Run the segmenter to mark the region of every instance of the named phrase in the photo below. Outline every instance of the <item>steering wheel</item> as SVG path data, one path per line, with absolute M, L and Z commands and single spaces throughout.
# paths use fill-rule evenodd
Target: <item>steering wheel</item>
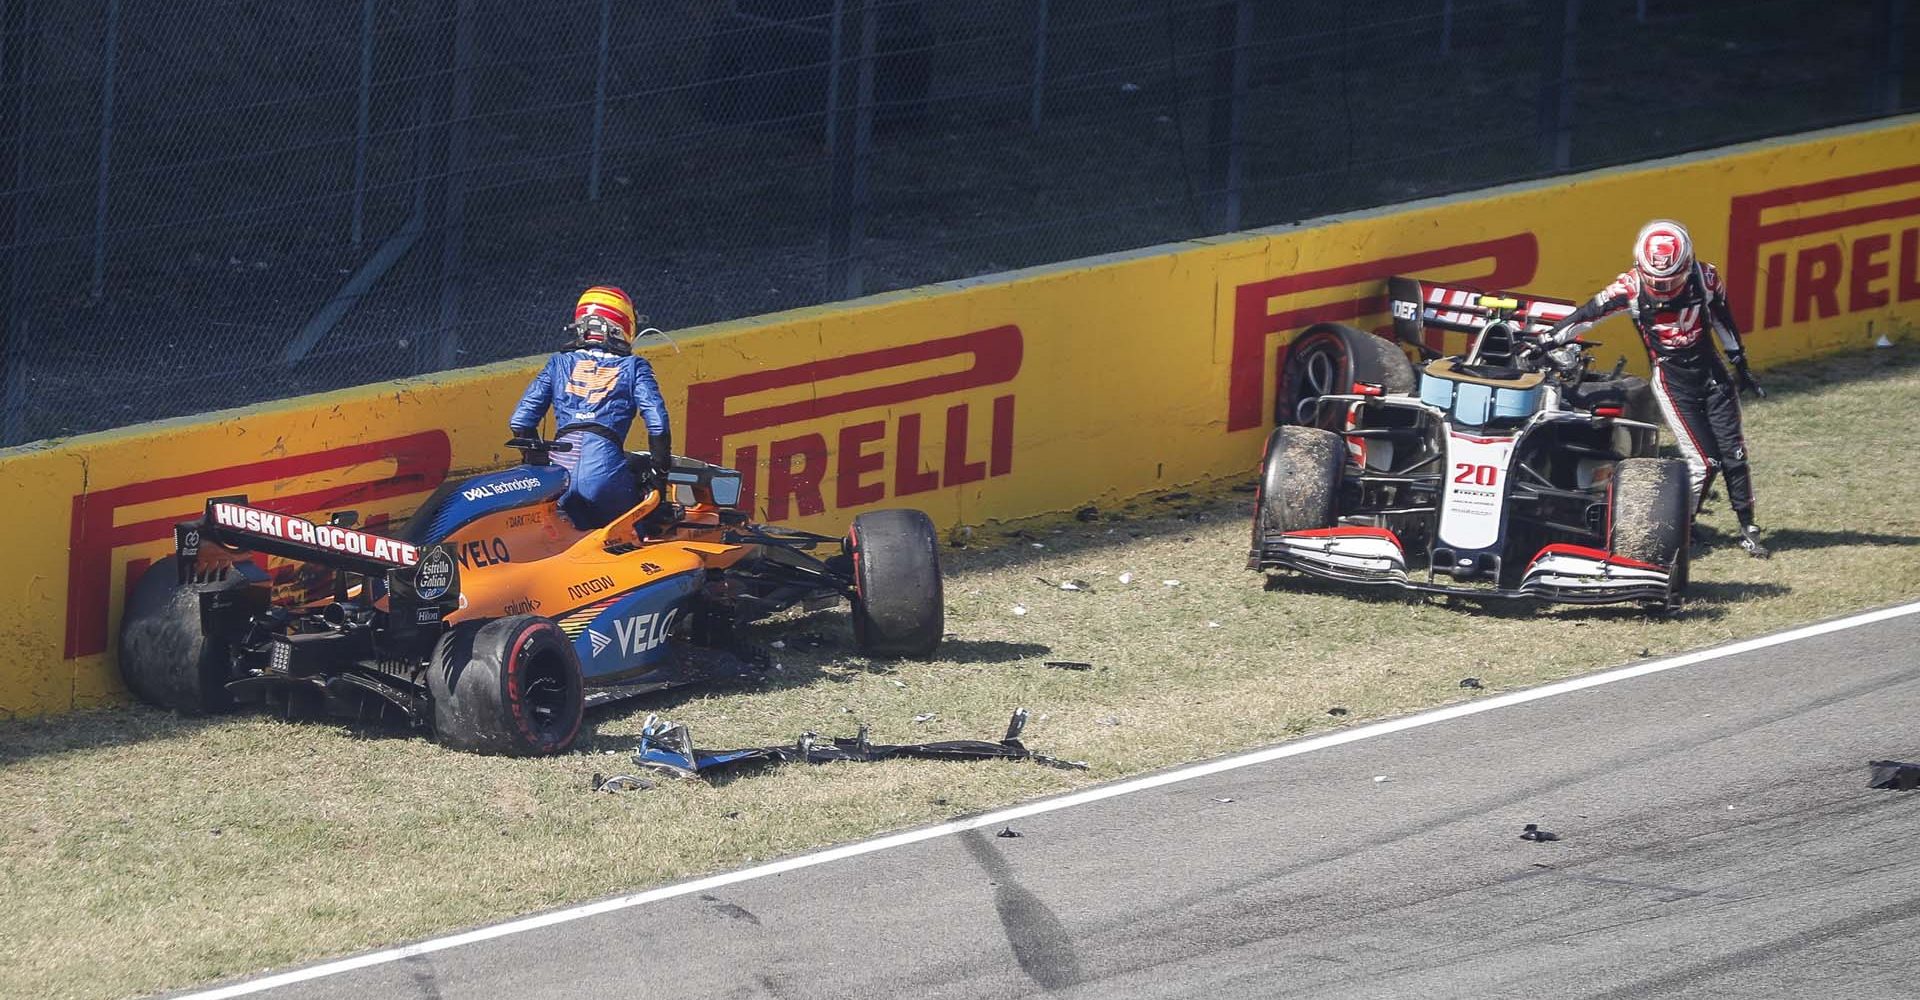
M 569 453 L 575 448 L 571 442 L 551 441 L 535 437 L 514 437 L 505 442 L 506 447 L 515 448 L 521 451 L 523 464 L 537 466 L 550 464 L 550 453 Z

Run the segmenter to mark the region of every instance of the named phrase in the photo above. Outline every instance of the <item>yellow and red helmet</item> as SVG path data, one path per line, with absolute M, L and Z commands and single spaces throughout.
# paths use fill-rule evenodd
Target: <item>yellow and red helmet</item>
M 594 286 L 583 292 L 576 303 L 572 328 L 579 344 L 585 347 L 596 347 L 620 354 L 630 353 L 637 326 L 637 317 L 632 301 L 624 291 L 614 286 Z

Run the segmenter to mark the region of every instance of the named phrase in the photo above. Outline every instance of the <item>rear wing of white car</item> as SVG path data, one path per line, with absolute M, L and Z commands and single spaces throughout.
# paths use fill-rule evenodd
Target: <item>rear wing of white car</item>
M 1427 341 L 1428 329 L 1465 333 L 1474 338 L 1491 323 L 1500 319 L 1521 332 L 1536 335 L 1546 332 L 1576 309 L 1575 303 L 1565 300 L 1503 292 L 1485 293 L 1467 287 L 1426 284 L 1412 278 L 1397 276 L 1388 279 L 1388 296 L 1396 338 L 1419 349 L 1424 356 L 1433 357 L 1440 355 Z

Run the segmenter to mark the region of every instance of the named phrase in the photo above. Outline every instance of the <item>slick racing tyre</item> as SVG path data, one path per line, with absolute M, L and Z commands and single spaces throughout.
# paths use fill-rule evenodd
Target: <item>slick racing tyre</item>
M 930 519 L 922 511 L 898 509 L 861 514 L 854 519 L 847 539 L 853 578 L 852 624 L 857 645 L 865 656 L 926 658 L 933 653 L 944 633 L 943 587 L 938 564 L 938 536 Z
M 1691 489 L 1687 464 L 1677 459 L 1633 458 L 1615 463 L 1611 490 L 1609 548 L 1614 555 L 1667 568 L 1670 574 L 1667 600 L 1649 607 L 1668 614 L 1680 610 L 1688 580 Z
M 584 681 L 575 651 L 567 635 L 549 618 L 521 615 L 481 622 L 464 622 L 456 625 L 438 642 L 427 674 L 435 737 L 449 747 L 473 752 L 525 756 L 561 753 L 570 747 L 577 735 L 584 715 Z
M 151 565 L 139 580 L 127 602 L 119 637 L 119 665 L 122 678 L 135 696 L 146 703 L 193 715 L 223 711 L 235 703 L 224 685 L 231 679 L 231 659 L 225 639 L 205 635 L 201 611 L 201 589 L 180 585 L 174 560 L 165 558 Z M 237 579 L 230 585 L 236 590 L 246 585 Z
M 1303 404 L 1322 395 L 1350 393 L 1356 381 L 1380 385 L 1388 395 L 1410 393 L 1416 388 L 1416 372 L 1404 352 L 1393 342 L 1342 324 L 1323 323 L 1307 328 L 1288 345 L 1276 398 L 1275 424 L 1300 424 Z
M 1265 535 L 1334 526 L 1337 514 L 1336 502 L 1344 460 L 1344 441 L 1333 433 L 1322 429 L 1283 425 L 1270 434 L 1259 490 L 1254 543 L 1257 552 Z

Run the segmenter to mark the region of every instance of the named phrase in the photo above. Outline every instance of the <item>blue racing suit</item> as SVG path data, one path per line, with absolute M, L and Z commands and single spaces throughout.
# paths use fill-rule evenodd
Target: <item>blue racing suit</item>
M 516 436 L 530 436 L 548 409 L 553 409 L 557 428 L 554 439 L 573 444 L 573 451 L 554 454 L 554 461 L 568 469 L 571 485 L 560 501 L 562 511 L 583 528 L 601 527 L 637 504 L 642 491 L 631 470 L 624 442 L 637 412 L 648 430 L 656 486 L 663 479 L 671 463 L 671 436 L 668 414 L 651 366 L 642 357 L 615 354 L 592 347 L 555 353 L 531 383 L 510 418 L 510 427 Z

